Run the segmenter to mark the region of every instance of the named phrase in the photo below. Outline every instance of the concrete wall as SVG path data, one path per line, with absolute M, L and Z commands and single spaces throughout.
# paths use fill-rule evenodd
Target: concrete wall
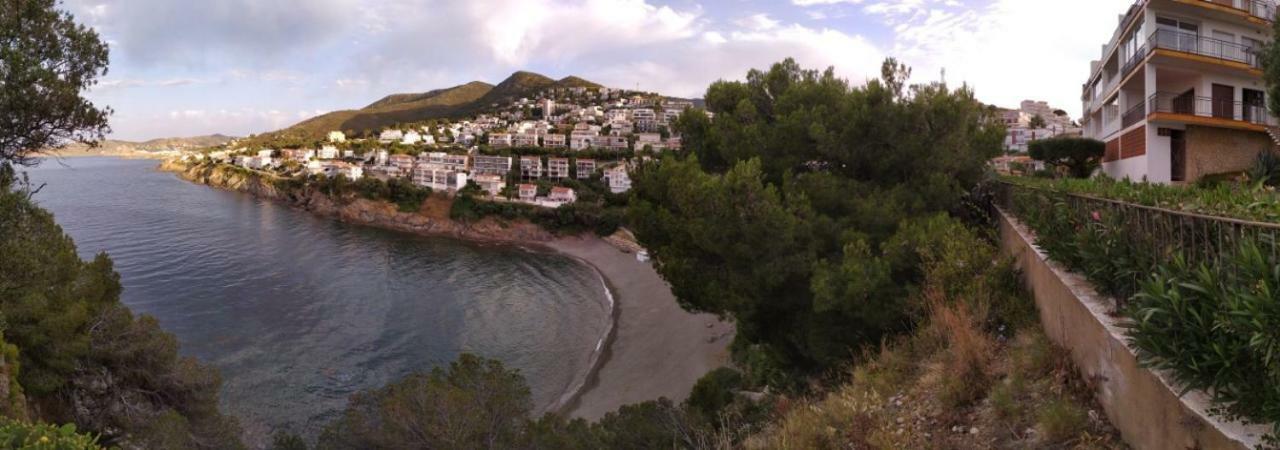
M 1149 154 L 1115 161 L 1103 164 L 1103 169 L 1104 173 L 1111 177 L 1119 180 L 1128 179 L 1135 181 L 1142 181 L 1146 179 L 1148 175 L 1148 164 Z
M 1258 154 L 1270 150 L 1272 143 L 1266 133 L 1197 126 L 1188 126 L 1186 134 L 1187 146 L 1187 179 L 1193 181 L 1207 175 L 1243 171 L 1252 167 Z
M 1072 358 L 1084 377 L 1097 382 L 1096 396 L 1111 422 L 1129 445 L 1139 450 L 1192 449 L 1242 449 L 1258 447 L 1268 428 L 1264 426 L 1246 426 L 1240 423 L 1223 421 L 1208 415 L 1209 399 L 1202 393 L 1195 391 L 1180 399 L 1169 377 L 1140 367 L 1133 350 L 1127 345 L 1119 319 L 1108 315 L 1114 302 L 1099 295 L 1083 277 L 1069 272 L 1056 262 L 1052 262 L 1034 245 L 1032 235 L 1018 222 L 1007 215 L 1001 215 L 1001 250 L 1017 259 L 1029 289 L 1033 292 L 1043 327 L 1051 340 L 1070 351 Z

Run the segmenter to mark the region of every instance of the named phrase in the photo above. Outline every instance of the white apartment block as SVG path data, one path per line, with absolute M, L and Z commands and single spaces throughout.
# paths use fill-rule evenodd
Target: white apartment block
M 431 164 L 420 164 L 412 170 L 412 181 L 415 185 L 428 187 L 434 190 L 447 191 L 457 191 L 467 186 L 467 174 L 462 172 L 448 169 L 441 165 Z
M 531 133 L 520 133 L 512 136 L 512 145 L 516 147 L 538 147 L 538 135 Z
M 468 155 L 456 155 L 443 152 L 431 152 L 420 155 L 419 161 L 429 164 L 439 165 L 449 170 L 458 171 L 468 171 L 470 159 Z
M 632 186 L 632 182 L 630 178 L 625 165 L 619 165 L 605 170 L 604 174 L 604 178 L 609 186 L 612 193 L 617 194 L 625 193 L 630 190 Z
M 472 172 L 477 175 L 492 175 L 505 176 L 511 171 L 512 165 L 512 158 L 503 156 L 486 156 L 478 155 L 473 158 L 473 165 Z
M 520 157 L 520 166 L 522 178 L 528 180 L 541 178 L 543 171 L 543 165 L 541 157 L 533 156 Z
M 1277 123 L 1267 112 L 1259 53 L 1260 46 L 1271 40 L 1271 23 L 1277 7 L 1272 0 L 1139 0 L 1121 18 L 1117 29 L 1103 48 L 1102 59 L 1091 64 L 1091 72 L 1083 87 L 1084 136 L 1106 142 L 1103 170 L 1112 177 L 1163 183 L 1191 182 L 1207 175 L 1239 171 L 1249 167 L 1258 153 L 1272 149 L 1267 127 Z
M 597 166 L 596 161 L 593 159 L 576 159 L 575 163 L 576 173 L 576 179 L 588 179 L 595 173 Z
M 567 148 L 567 137 L 563 134 L 547 134 L 542 137 L 542 146 L 546 148 Z
M 561 180 L 569 178 L 570 175 L 569 170 L 570 166 L 568 158 L 549 158 L 547 162 L 547 167 L 546 169 L 547 177 L 554 180 Z

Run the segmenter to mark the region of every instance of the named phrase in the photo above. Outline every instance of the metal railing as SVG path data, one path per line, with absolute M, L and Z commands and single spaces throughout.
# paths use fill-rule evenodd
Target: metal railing
M 1148 206 L 1001 181 L 997 186 L 993 201 L 1001 210 L 1027 222 L 1024 216 L 1039 214 L 1061 215 L 1077 227 L 1084 227 L 1094 223 L 1106 223 L 1119 227 L 1109 231 L 1120 238 L 1110 242 L 1127 249 L 1111 248 L 1117 258 L 1129 258 L 1125 261 L 1134 265 L 1132 272 L 1120 286 L 1115 286 L 1122 300 L 1138 292 L 1141 282 L 1159 266 L 1180 257 L 1193 266 L 1206 265 L 1210 270 L 1225 271 L 1237 270 L 1233 263 L 1246 241 L 1256 244 L 1262 256 L 1280 262 L 1280 224 L 1220 217 Z
M 1265 105 L 1235 101 L 1227 99 L 1200 97 L 1184 94 L 1158 93 L 1149 97 L 1147 107 L 1148 113 L 1167 113 L 1224 119 L 1245 122 L 1262 125 L 1268 125 L 1274 122 L 1270 117 Z
M 1195 33 L 1170 30 L 1157 30 L 1150 35 L 1146 44 L 1146 48 L 1171 50 L 1246 64 L 1254 68 L 1261 68 L 1260 58 L 1256 49 L 1248 46 L 1232 42 L 1201 36 Z
M 1122 117 L 1122 128 L 1126 128 L 1144 120 L 1146 116 L 1146 105 L 1142 102 L 1139 103 L 1124 113 Z
M 1276 16 L 1276 4 L 1271 0 L 1202 0 L 1211 3 L 1226 6 L 1245 11 L 1255 17 L 1270 21 L 1274 20 Z

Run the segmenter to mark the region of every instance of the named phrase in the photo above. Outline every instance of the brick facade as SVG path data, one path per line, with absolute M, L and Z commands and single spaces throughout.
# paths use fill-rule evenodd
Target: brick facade
M 1213 127 L 1188 126 L 1186 132 L 1186 179 L 1190 181 L 1209 175 L 1244 171 L 1253 166 L 1258 153 L 1271 150 L 1272 144 L 1266 133 Z

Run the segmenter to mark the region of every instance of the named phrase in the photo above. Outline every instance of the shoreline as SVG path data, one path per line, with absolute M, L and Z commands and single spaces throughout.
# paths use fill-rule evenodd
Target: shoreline
M 721 321 L 713 315 L 688 313 L 678 305 L 670 288 L 650 263 L 640 263 L 636 258 L 595 235 L 559 237 L 529 223 L 499 230 L 491 226 L 460 225 L 450 220 L 403 213 L 387 215 L 381 211 L 370 211 L 369 205 L 358 205 L 355 212 L 336 207 L 329 200 L 296 202 L 243 180 L 229 184 L 221 180 L 219 186 L 209 179 L 191 179 L 189 174 L 170 165 L 165 161 L 156 170 L 174 173 L 180 179 L 209 187 L 243 193 L 279 202 L 347 223 L 404 232 L 422 236 L 446 238 L 486 244 L 513 245 L 532 251 L 544 251 L 570 258 L 592 269 L 604 284 L 610 317 L 605 334 L 598 340 L 587 368 L 552 403 L 541 410 L 570 418 L 598 419 L 624 405 L 665 398 L 678 402 L 686 399 L 695 382 L 709 371 L 728 364 L 728 345 L 735 331 L 732 325 Z M 402 215 L 410 215 L 427 223 L 395 221 Z

